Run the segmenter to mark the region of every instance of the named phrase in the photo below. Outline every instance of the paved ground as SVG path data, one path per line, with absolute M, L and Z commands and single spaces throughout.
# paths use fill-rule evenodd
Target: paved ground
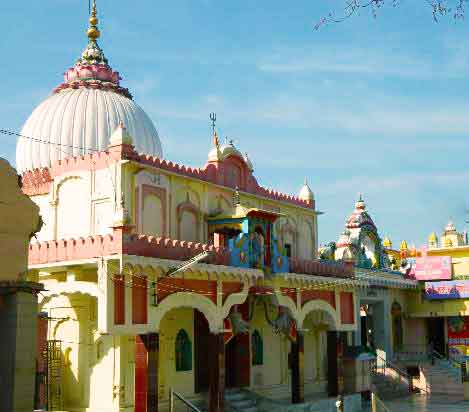
M 389 410 L 389 412 L 469 412 L 469 401 L 464 401 L 462 397 L 441 395 L 426 396 L 424 395 L 414 395 L 412 396 L 389 401 L 385 401 L 385 405 Z M 365 412 L 369 412 L 371 409 L 365 409 Z

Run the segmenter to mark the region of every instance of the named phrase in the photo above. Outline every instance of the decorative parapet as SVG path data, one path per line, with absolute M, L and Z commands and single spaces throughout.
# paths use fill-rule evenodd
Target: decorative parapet
M 128 255 L 134 255 L 184 261 L 192 258 L 206 251 L 211 253 L 205 260 L 208 264 L 223 265 L 228 266 L 230 261 L 230 255 L 228 249 L 200 243 L 184 241 L 163 237 L 158 237 L 143 235 L 132 235 L 124 241 L 123 249 L 122 253 Z
M 204 181 L 215 184 L 219 184 L 210 164 L 203 168 L 194 168 L 149 155 L 137 153 L 132 145 L 119 145 L 111 147 L 108 151 L 94 151 L 88 154 L 79 156 L 72 156 L 57 161 L 49 167 L 35 169 L 31 171 L 27 171 L 23 173 L 22 177 L 24 181 L 24 194 L 33 195 L 48 193 L 53 177 L 74 171 L 96 170 L 109 167 L 111 163 L 121 160 L 130 160 L 173 173 Z M 303 200 L 297 197 L 262 187 L 254 180 L 250 185 L 245 188 L 245 192 L 277 201 L 289 203 L 306 208 L 314 209 L 314 200 Z
M 53 179 L 52 179 L 49 168 L 44 168 L 40 169 L 31 170 L 24 173 L 21 178 L 21 186 L 23 193 L 29 196 L 38 195 L 49 193 Z
M 120 247 L 118 237 L 110 235 L 102 236 L 97 235 L 84 238 L 77 238 L 63 239 L 56 241 L 48 241 L 30 244 L 29 249 L 29 265 L 38 265 L 58 262 L 62 262 L 94 258 L 110 255 L 115 253 L 119 253 Z
M 40 265 L 52 263 L 96 258 L 115 254 L 132 255 L 184 261 L 206 251 L 212 252 L 205 262 L 212 264 L 229 266 L 229 253 L 227 249 L 199 243 L 183 241 L 167 238 L 142 235 L 126 235 L 121 228 L 117 228 L 112 235 L 101 236 L 99 235 L 75 239 L 63 239 L 56 241 L 48 241 L 29 244 L 29 265 Z
M 354 272 L 353 265 L 341 262 L 328 261 L 326 262 L 318 260 L 307 260 L 294 258 L 290 258 L 290 272 L 293 273 L 313 275 L 331 277 L 350 278 L 354 277 Z
M 375 286 L 391 288 L 406 289 L 415 289 L 418 285 L 418 281 L 406 277 L 399 272 L 385 269 L 367 269 L 355 267 L 355 275 L 357 279 L 367 281 L 370 285 Z
M 129 156 L 129 160 L 133 160 L 139 163 L 148 165 L 174 173 L 217 184 L 220 184 L 216 179 L 216 175 L 211 170 L 214 166 L 209 164 L 202 169 L 200 168 L 193 168 L 188 166 L 182 165 L 153 156 L 135 153 L 135 154 Z M 252 184 L 245 188 L 246 192 L 256 195 L 262 196 L 270 199 L 294 204 L 301 207 L 314 208 L 314 201 L 310 200 L 309 201 L 303 200 L 297 197 L 262 187 L 256 183 Z

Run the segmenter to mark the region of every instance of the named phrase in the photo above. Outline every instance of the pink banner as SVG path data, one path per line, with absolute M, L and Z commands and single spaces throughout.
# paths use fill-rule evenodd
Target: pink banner
M 452 261 L 450 256 L 424 256 L 416 259 L 415 270 L 415 279 L 420 280 L 451 280 L 452 276 Z

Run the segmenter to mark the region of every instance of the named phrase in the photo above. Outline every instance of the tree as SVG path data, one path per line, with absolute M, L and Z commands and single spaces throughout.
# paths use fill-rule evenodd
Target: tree
M 331 11 L 328 15 L 321 18 L 314 27 L 317 30 L 323 26 L 332 23 L 340 23 L 358 13 L 364 9 L 370 10 L 373 16 L 376 17 L 379 9 L 386 5 L 396 7 L 400 4 L 401 0 L 344 0 L 344 6 L 342 11 L 338 14 Z M 419 0 L 419 3 L 424 6 L 429 8 L 434 21 L 437 22 L 440 17 L 450 16 L 457 20 L 464 18 L 466 4 L 469 0 Z M 417 3 L 417 0 L 410 0 L 414 3 Z

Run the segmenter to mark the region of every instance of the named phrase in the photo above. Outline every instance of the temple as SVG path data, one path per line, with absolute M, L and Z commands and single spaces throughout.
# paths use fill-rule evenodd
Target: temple
M 251 407 L 280 411 L 319 399 L 330 409 L 334 407 L 337 395 L 345 396 L 351 411 L 360 411 L 360 388 L 350 383 L 344 371 L 345 348 L 361 342 L 360 312 L 365 305 L 383 316 L 400 297 L 400 289 L 415 288 L 415 282 L 383 269 L 387 264 L 377 231 L 360 199 L 336 248 L 334 259 L 318 259 L 318 213 L 313 193 L 306 180 L 296 197 L 262 187 L 255 178 L 253 161 L 230 142 L 220 144 L 215 125 L 206 164 L 196 169 L 164 159 L 161 142 L 153 122 L 134 101 L 130 91 L 120 85 L 121 75 L 113 70 L 98 43 L 100 34 L 95 3 L 89 21 L 88 44 L 74 66 L 65 72 L 64 80 L 33 112 L 23 127 L 17 147 L 17 166 L 21 174 L 23 191 L 39 206 L 44 225 L 29 247 L 29 278 L 44 285 L 39 301 L 39 330 L 37 368 L 36 407 L 64 411 L 167 411 L 176 393 L 211 412 Z M 387 351 L 392 338 L 382 329 L 374 337 Z
M 402 350 L 403 345 L 414 341 L 409 329 L 405 328 L 403 316 L 409 302 L 415 301 L 417 297 L 417 285 L 414 279 L 410 279 L 405 271 L 401 269 L 402 258 L 401 253 L 393 251 L 391 241 L 387 237 L 382 241 L 377 227 L 368 211 L 361 194 L 352 212 L 346 220 L 345 227 L 337 242 L 332 242 L 326 247 L 319 249 L 322 259 L 349 262 L 353 265 L 356 279 L 366 281 L 370 287 L 357 290 L 355 298 L 356 311 L 359 317 L 354 337 L 354 344 L 372 348 L 376 353 L 377 359 L 383 361 L 391 360 Z

